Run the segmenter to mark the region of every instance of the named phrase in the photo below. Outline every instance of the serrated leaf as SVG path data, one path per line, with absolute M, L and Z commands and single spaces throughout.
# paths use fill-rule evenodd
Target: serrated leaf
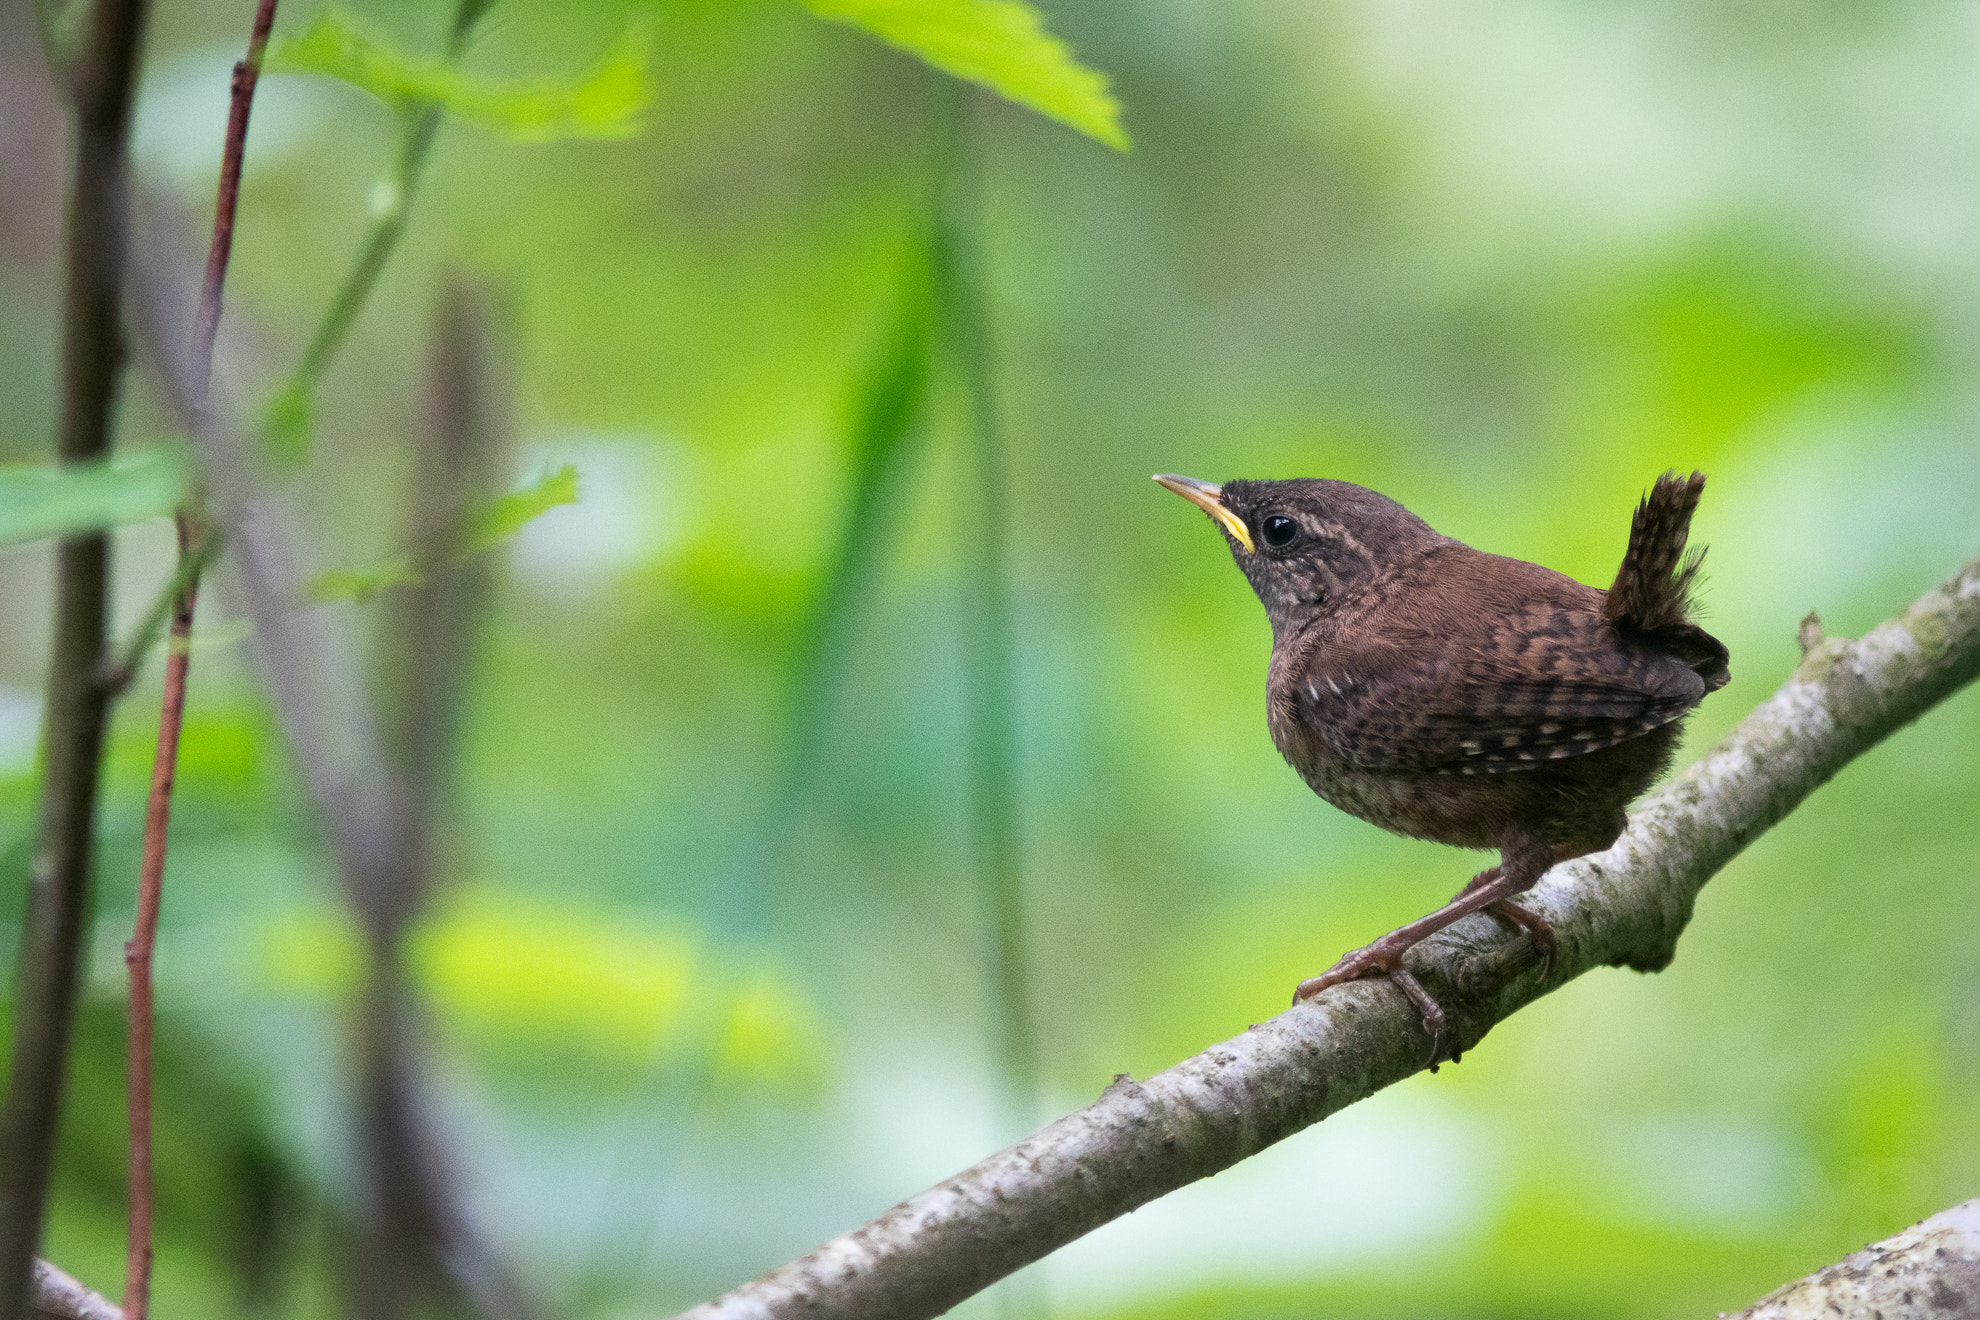
M 590 69 L 572 79 L 501 85 L 468 75 L 444 60 L 404 55 L 366 34 L 333 10 L 318 17 L 311 26 L 270 53 L 265 68 L 271 72 L 316 73 L 352 84 L 396 109 L 436 103 L 450 114 L 519 140 L 540 141 L 564 138 L 618 138 L 636 135 L 653 96 L 648 63 L 649 33 L 645 23 L 631 25 Z
M 329 570 L 319 574 L 307 586 L 307 597 L 314 603 L 364 602 L 386 588 L 420 585 L 430 573 L 465 561 L 494 548 L 550 509 L 579 501 L 579 474 L 575 467 L 567 465 L 523 489 L 502 496 L 466 516 L 458 540 L 421 560 L 409 554 L 396 555 L 365 568 Z
M 83 465 L 28 465 L 0 467 L 0 544 L 101 529 L 170 513 L 184 497 L 189 473 L 181 454 L 160 448 Z
M 808 8 L 820 17 L 856 26 L 946 72 L 981 85 L 1120 151 L 1127 151 L 1132 143 L 1120 124 L 1120 109 L 1105 75 L 1078 62 L 1067 44 L 1046 30 L 1038 10 L 1020 0 L 804 0 Z

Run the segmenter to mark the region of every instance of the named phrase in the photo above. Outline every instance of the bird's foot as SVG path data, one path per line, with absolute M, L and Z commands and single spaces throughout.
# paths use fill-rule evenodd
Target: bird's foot
M 1530 937 L 1533 945 L 1539 952 L 1543 971 L 1550 968 L 1557 948 L 1557 940 L 1550 924 L 1541 916 L 1508 900 L 1503 899 L 1489 905 L 1486 910 L 1523 929 Z
M 1319 975 L 1302 981 L 1296 989 L 1293 999 L 1294 1005 L 1332 986 L 1349 982 L 1373 974 L 1387 975 L 1398 969 L 1401 949 L 1392 951 L 1382 948 L 1389 940 L 1385 939 L 1346 954 L 1331 968 Z
M 1398 966 L 1388 974 L 1391 981 L 1402 991 L 1419 1013 L 1424 1030 L 1432 1039 L 1431 1054 L 1433 1071 L 1437 1047 L 1446 1024 L 1445 1014 L 1438 1003 L 1406 968 Z
M 1400 962 L 1401 955 L 1411 945 L 1387 938 L 1346 955 L 1331 969 L 1299 984 L 1293 1000 L 1295 1005 L 1327 988 L 1372 975 L 1385 975 L 1402 991 L 1419 1013 L 1425 1030 L 1434 1040 L 1442 1034 L 1446 1020 L 1444 1012 L 1435 1000 Z
M 1402 956 L 1412 947 L 1470 913 L 1489 907 L 1528 931 L 1546 959 L 1551 959 L 1555 942 L 1551 926 L 1537 915 L 1505 900 L 1531 886 L 1545 865 L 1513 866 L 1514 853 L 1509 851 L 1506 865 L 1481 874 L 1444 907 L 1392 931 L 1366 947 L 1350 952 L 1324 973 L 1301 983 L 1294 993 L 1295 1004 L 1330 987 L 1373 974 L 1389 975 L 1420 1010 L 1427 1030 L 1434 1036 L 1441 1028 L 1445 1015 L 1407 972 L 1400 972 Z

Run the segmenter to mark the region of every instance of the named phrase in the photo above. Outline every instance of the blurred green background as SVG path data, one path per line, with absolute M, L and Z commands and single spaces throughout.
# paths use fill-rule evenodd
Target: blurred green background
M 1710 744 L 1790 672 L 1804 613 L 1855 636 L 1980 551 L 1980 21 L 1969 6 L 1608 0 L 1052 0 L 1050 26 L 1114 81 L 1136 148 L 1124 156 L 990 97 L 980 105 L 982 264 L 1008 458 L 1017 815 L 1045 1118 L 1090 1101 L 1117 1071 L 1144 1077 L 1281 1009 L 1293 982 L 1452 892 L 1478 859 L 1385 835 L 1314 800 L 1264 733 L 1265 620 L 1208 524 L 1147 476 L 1338 476 L 1391 493 L 1446 533 L 1606 584 L 1639 492 L 1665 467 L 1706 470 L 1707 624 L 1732 647 L 1734 680 L 1691 721 L 1684 759 Z M 533 145 L 447 124 L 404 244 L 317 397 L 317 446 L 293 488 L 310 513 L 312 570 L 365 564 L 393 550 L 438 288 L 452 269 L 492 290 L 513 394 L 515 482 L 575 463 L 584 493 L 512 542 L 473 672 L 450 887 L 416 942 L 440 1110 L 481 1221 L 559 1314 L 667 1314 L 810 1248 L 1017 1136 L 997 1097 L 982 901 L 971 875 L 965 643 L 970 461 L 963 398 L 947 369 L 881 493 L 871 594 L 820 623 L 857 469 L 853 421 L 917 265 L 945 79 L 784 0 L 500 0 L 467 58 L 471 71 L 509 78 L 579 69 L 640 16 L 651 22 L 655 102 L 635 139 Z M 1719 1312 L 1980 1190 L 1980 694 L 1968 691 L 1862 759 L 1712 881 L 1669 972 L 1596 972 L 1499 1028 L 1479 1050 L 1097 1233 L 1042 1266 L 1054 1315 L 1102 1317 L 1674 1316 Z M 354 1194 L 346 1064 L 356 939 L 264 698 L 224 570 L 203 602 L 161 941 L 159 1315 L 335 1314 Z M 346 85 L 271 75 L 256 109 L 219 375 L 245 401 L 280 383 L 349 258 L 395 132 L 390 113 Z M 107 777 L 96 933 L 47 1254 L 114 1296 L 123 1266 L 122 976 L 158 684 L 156 665 L 119 714 Z M 63 126 L 22 4 L 0 15 L 0 461 L 42 459 L 53 431 Z M 142 181 L 200 227 L 209 215 L 228 80 L 252 6 L 171 0 L 153 17 L 134 148 Z M 50 555 L 39 545 L 0 552 L 0 948 L 13 957 L 30 837 Z M 120 533 L 119 610 L 128 627 L 170 567 L 164 520 Z M 446 7 L 370 0 L 348 10 L 407 50 L 438 50 Z M 123 409 L 123 444 L 167 436 L 167 415 L 140 374 Z M 823 625 L 845 638 L 835 683 L 797 683 Z M 287 0 L 278 38 L 320 10 Z M 368 630 L 378 605 L 325 606 Z

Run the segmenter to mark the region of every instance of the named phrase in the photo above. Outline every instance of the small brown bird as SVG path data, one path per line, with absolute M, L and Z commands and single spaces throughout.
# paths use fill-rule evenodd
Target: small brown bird
M 1481 552 L 1439 533 L 1391 498 L 1347 482 L 1315 479 L 1210 483 L 1168 474 L 1154 479 L 1212 515 L 1269 616 L 1274 638 L 1268 679 L 1269 727 L 1275 745 L 1315 792 L 1339 808 L 1396 833 L 1463 847 L 1499 849 L 1502 863 L 1478 874 L 1444 907 L 1383 937 L 1297 987 L 1294 1001 L 1370 973 L 1388 974 L 1408 993 L 1433 1033 L 1442 1027 L 1442 1011 L 1400 965 L 1407 948 L 1469 913 L 1486 908 L 1526 929 L 1544 954 L 1552 954 L 1553 931 L 1541 917 L 1509 902 L 1559 861 L 1609 848 L 1625 826 L 1625 807 L 1667 768 L 1685 715 L 1729 679 L 1727 648 L 1692 622 L 1690 596 L 1703 551 L 1684 556 L 1689 524 L 1706 479 L 1665 474 L 1638 506 L 1620 570 L 1606 593 L 1537 564 Z

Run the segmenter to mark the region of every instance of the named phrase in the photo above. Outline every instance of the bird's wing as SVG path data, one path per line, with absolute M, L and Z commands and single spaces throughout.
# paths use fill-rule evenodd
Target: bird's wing
M 1335 752 L 1356 766 L 1377 770 L 1478 774 L 1514 772 L 1613 746 L 1679 718 L 1704 697 L 1706 683 L 1680 660 L 1634 646 L 1618 636 L 1599 612 L 1537 601 L 1466 626 L 1382 630 L 1379 640 L 1318 646 L 1297 678 L 1293 696 L 1307 722 Z

